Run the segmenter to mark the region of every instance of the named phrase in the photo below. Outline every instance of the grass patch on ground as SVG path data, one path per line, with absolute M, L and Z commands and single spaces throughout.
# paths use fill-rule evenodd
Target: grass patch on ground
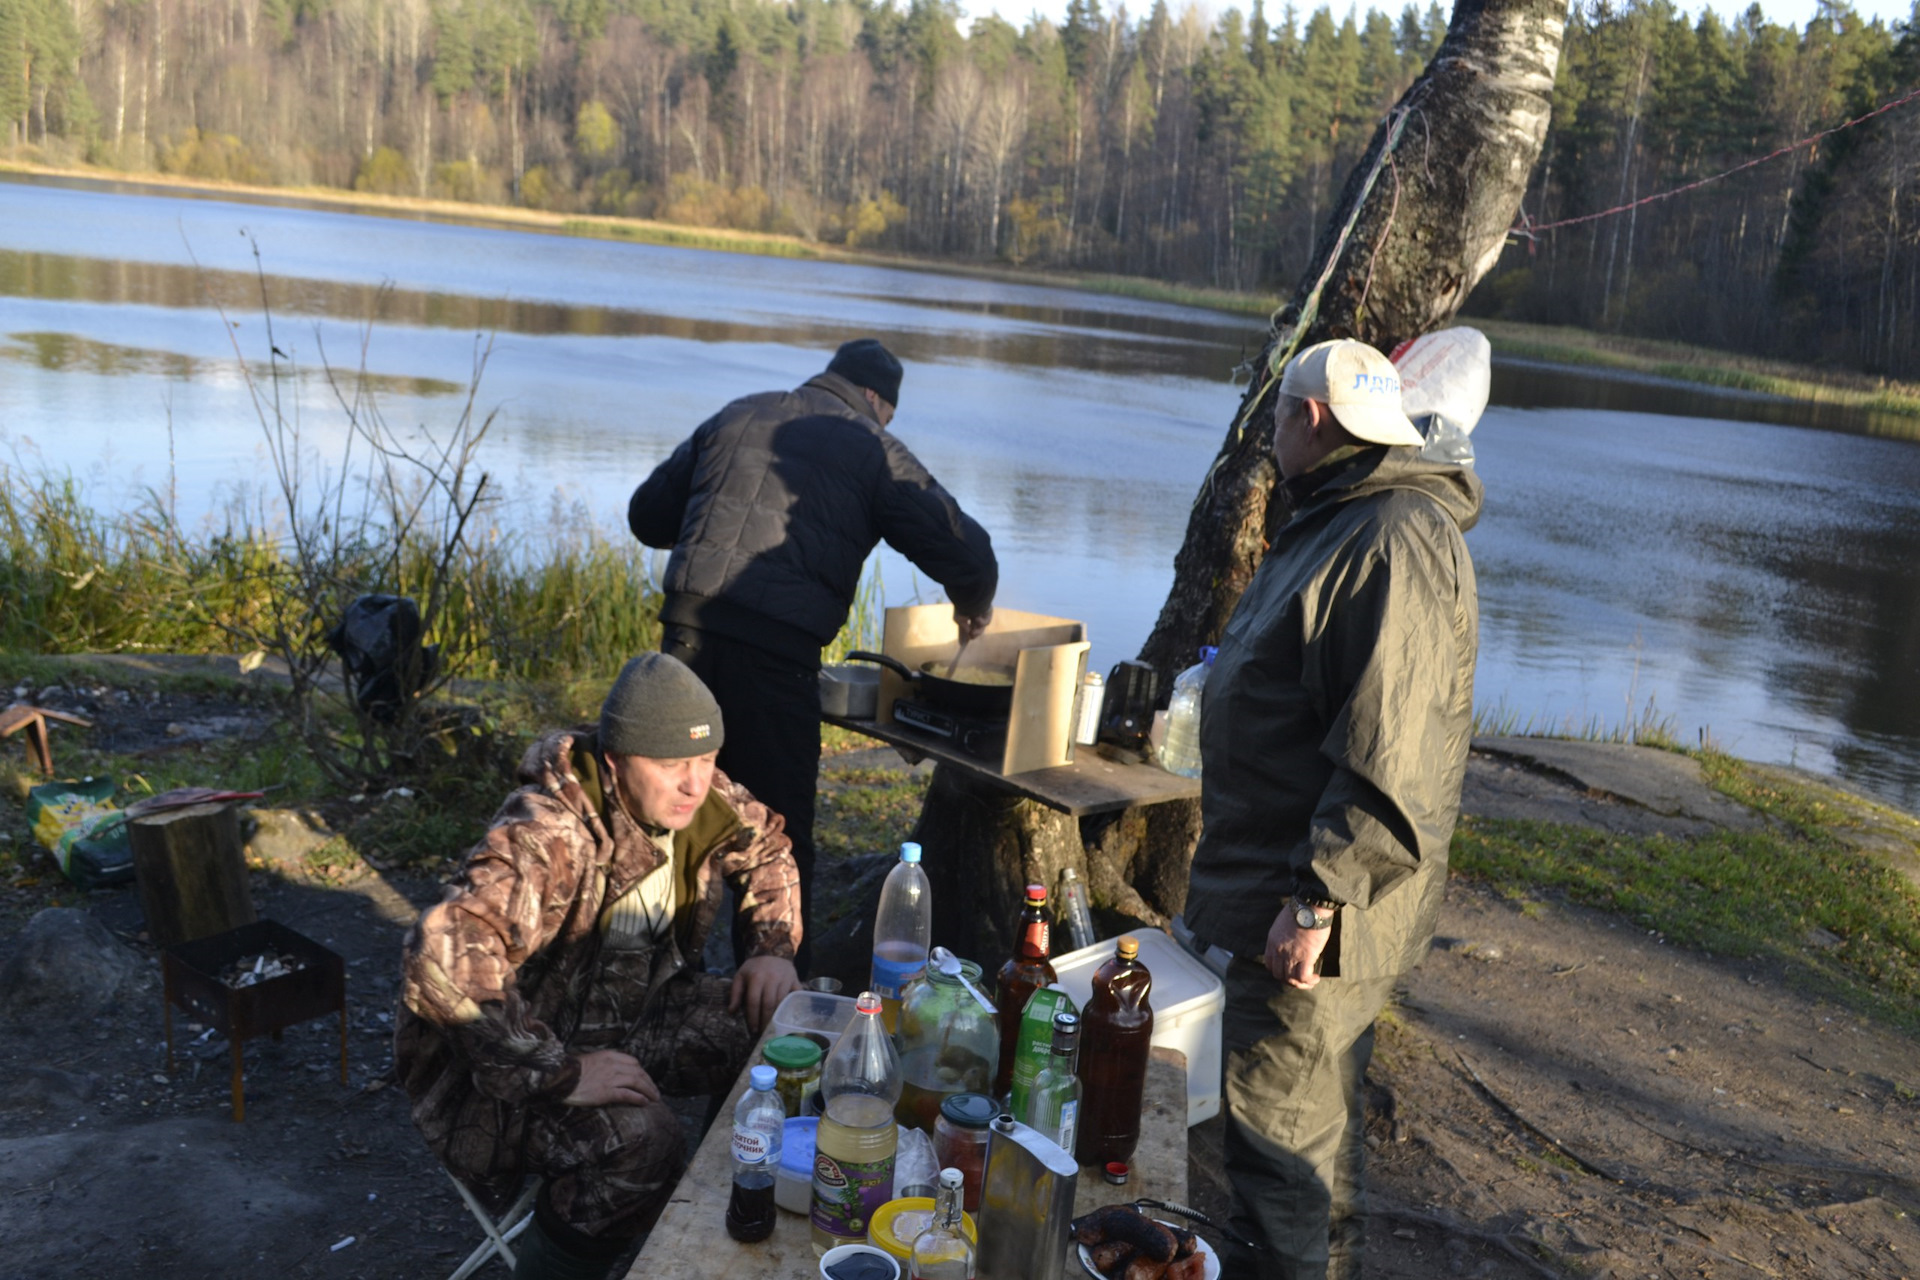
M 1920 1031 L 1920 894 L 1895 871 L 1856 850 L 1833 830 L 1841 811 L 1811 789 L 1757 782 L 1736 760 L 1710 753 L 1702 758 L 1710 784 L 1777 821 L 1770 829 L 1756 832 L 1720 831 L 1700 837 L 1628 837 L 1571 826 L 1527 821 L 1464 819 L 1454 839 L 1451 862 L 1461 873 L 1496 885 L 1545 890 L 1585 906 L 1620 914 L 1674 942 L 1721 956 L 1775 963 L 1809 991 L 1870 1013 L 1912 1034 Z
M 820 856 L 837 859 L 892 853 L 913 828 L 918 819 L 931 776 L 900 769 L 865 767 L 837 769 L 828 764 L 823 769 L 816 810 L 815 843 Z

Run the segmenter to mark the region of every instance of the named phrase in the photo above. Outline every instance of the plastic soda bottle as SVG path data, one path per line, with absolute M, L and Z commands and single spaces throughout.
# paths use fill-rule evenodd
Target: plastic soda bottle
M 1129 1159 L 1139 1139 L 1145 1079 L 1153 1029 L 1153 1012 L 1150 1005 L 1151 974 L 1138 959 L 1138 941 L 1130 935 L 1119 939 L 1114 957 L 1096 970 L 1089 999 L 1082 1013 L 1082 1080 L 1085 1094 L 1075 1154 L 1080 1163 L 1100 1165 Z
M 1050 1060 L 1037 1076 L 1028 1094 L 1026 1123 L 1070 1153 L 1074 1151 L 1083 1087 L 1076 1074 L 1080 1035 L 1080 1019 L 1072 1013 L 1060 1012 L 1054 1015 Z
M 872 1214 L 892 1198 L 898 1133 L 893 1112 L 903 1086 L 892 1042 L 881 1021 L 881 998 L 870 990 L 857 997 L 855 1017 L 829 1054 L 822 1072 L 821 1093 L 826 1107 L 817 1131 L 810 1218 L 812 1243 L 817 1256 L 838 1245 L 864 1242 Z
M 1190 778 L 1200 778 L 1202 764 L 1198 737 L 1203 693 L 1207 675 L 1218 650 L 1208 645 L 1199 650 L 1200 661 L 1180 673 L 1176 678 L 1169 708 L 1166 738 L 1160 753 L 1161 763 L 1167 771 Z
M 889 1033 L 896 1031 L 902 995 L 908 983 L 925 970 L 931 942 L 931 908 L 930 885 L 921 864 L 922 849 L 918 843 L 906 842 L 901 845 L 900 860 L 885 879 L 876 915 L 870 986 L 882 1001 L 884 1025 Z
M 958 1168 L 945 1168 L 940 1173 L 934 1213 L 929 1227 L 916 1238 L 911 1249 L 909 1270 L 910 1280 L 974 1280 L 976 1269 L 975 1250 L 965 1236 L 962 1214 L 964 1176 Z
M 997 974 L 996 1003 L 1000 1034 L 1000 1059 L 991 1094 L 997 1098 L 1007 1097 L 1012 1081 L 1020 1020 L 1034 991 L 1058 983 L 1057 975 L 1051 963 L 1051 938 L 1047 912 L 1047 888 L 1040 884 L 1028 884 L 1025 891 L 1025 901 L 1015 928 L 1016 941 L 1014 952 Z
M 734 1107 L 732 1146 L 733 1168 L 732 1192 L 724 1221 L 728 1235 L 738 1241 L 752 1243 L 768 1239 L 775 1225 L 775 1175 L 780 1163 L 786 1109 L 774 1089 L 778 1070 L 770 1065 L 754 1066 L 750 1074 L 751 1085 Z

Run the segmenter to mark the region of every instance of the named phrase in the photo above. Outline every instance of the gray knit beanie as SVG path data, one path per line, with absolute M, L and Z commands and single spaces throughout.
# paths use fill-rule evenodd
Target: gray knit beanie
M 722 712 L 715 698 L 696 674 L 678 659 L 655 651 L 630 660 L 615 681 L 603 705 L 599 725 L 599 747 L 606 754 L 639 756 L 657 759 L 678 759 L 720 750 L 723 740 Z

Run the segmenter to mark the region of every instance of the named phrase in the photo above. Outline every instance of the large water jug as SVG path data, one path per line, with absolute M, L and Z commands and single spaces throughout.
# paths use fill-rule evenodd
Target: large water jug
M 1204 646 L 1199 651 L 1200 661 L 1184 671 L 1176 678 L 1168 715 L 1167 733 L 1160 754 L 1162 766 L 1170 772 L 1190 778 L 1200 778 L 1202 767 L 1198 737 L 1202 697 L 1207 676 L 1217 651 L 1213 646 Z

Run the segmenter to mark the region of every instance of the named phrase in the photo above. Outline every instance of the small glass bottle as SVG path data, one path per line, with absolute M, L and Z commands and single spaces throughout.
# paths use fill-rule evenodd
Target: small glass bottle
M 975 1280 L 975 1252 L 965 1233 L 962 1216 L 963 1175 L 956 1167 L 941 1170 L 932 1224 L 913 1242 L 909 1268 L 910 1280 Z
M 1047 911 L 1048 891 L 1043 884 L 1026 885 L 1023 907 L 1015 928 L 1016 937 L 1014 951 L 997 976 L 997 1004 L 1000 1042 L 999 1062 L 990 1093 L 997 1098 L 1005 1098 L 1011 1086 L 1020 1020 L 1034 990 L 1056 984 L 1059 978 L 1050 962 L 1051 940 Z
M 1073 949 L 1077 951 L 1093 945 L 1097 940 L 1094 930 L 1086 893 L 1086 887 L 1073 867 L 1063 869 L 1060 893 L 1060 909 Z
M 1082 1091 L 1076 1072 L 1080 1033 L 1080 1019 L 1074 1014 L 1062 1012 L 1054 1016 L 1052 1052 L 1049 1061 L 1036 1078 L 1028 1097 L 1028 1111 L 1025 1122 L 1069 1153 L 1073 1153 Z
M 780 1161 L 786 1113 L 774 1089 L 778 1072 L 773 1066 L 755 1066 L 750 1073 L 751 1086 L 735 1106 L 732 1147 L 733 1165 L 732 1191 L 725 1217 L 726 1233 L 735 1240 L 748 1243 L 763 1241 L 771 1235 L 776 1221 L 774 1180 Z

